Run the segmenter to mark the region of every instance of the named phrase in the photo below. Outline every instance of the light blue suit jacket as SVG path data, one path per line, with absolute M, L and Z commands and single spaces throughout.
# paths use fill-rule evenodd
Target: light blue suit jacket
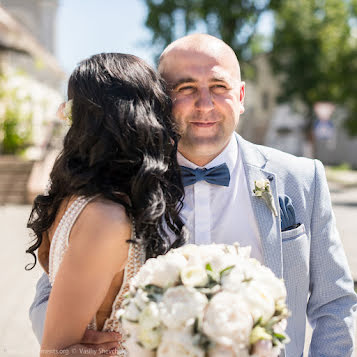
M 355 312 L 357 308 L 357 300 L 344 251 L 338 234 L 323 166 L 320 161 L 297 157 L 269 148 L 252 144 L 236 135 L 241 153 L 248 185 L 250 186 L 252 207 L 259 227 L 264 260 L 265 264 L 279 277 L 284 278 L 288 294 L 287 303 L 292 315 L 288 321 L 287 333 L 292 341 L 286 346 L 285 357 L 299 357 L 303 355 L 306 323 L 306 314 L 313 329 L 309 356 L 338 357 L 352 356 L 353 350 Z M 275 217 L 262 199 L 253 196 L 254 180 L 269 179 L 276 207 L 279 208 L 278 196 L 290 196 L 294 207 L 297 223 L 301 223 L 300 227 L 281 233 L 281 216 Z M 35 300 L 30 309 L 30 317 L 34 331 L 40 342 L 42 337 L 44 320 L 50 288 L 47 276 L 43 275 L 38 283 Z

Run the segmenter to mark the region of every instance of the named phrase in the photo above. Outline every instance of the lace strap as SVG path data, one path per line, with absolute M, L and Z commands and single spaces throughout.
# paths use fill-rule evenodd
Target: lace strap
M 67 209 L 61 219 L 57 227 L 52 239 L 50 248 L 49 259 L 49 276 L 51 284 L 53 284 L 56 275 L 65 252 L 68 246 L 68 242 L 71 230 L 79 215 L 88 203 L 96 197 L 94 196 L 92 197 L 78 197 Z

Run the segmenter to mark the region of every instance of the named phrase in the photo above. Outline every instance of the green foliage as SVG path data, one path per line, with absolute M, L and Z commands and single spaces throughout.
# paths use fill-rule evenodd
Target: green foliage
M 334 166 L 330 166 L 331 170 L 336 171 L 348 171 L 352 170 L 352 168 L 350 164 L 348 163 L 344 162 L 339 165 Z
M 24 89 L 21 85 L 21 80 L 24 75 L 22 73 L 18 72 L 9 77 L 3 74 L 0 77 L 0 154 L 22 154 L 27 147 L 30 146 L 32 137 L 32 120 L 31 99 Z M 12 82 L 16 83 L 15 87 Z
M 357 86 L 357 39 L 352 36 L 353 12 L 351 2 L 346 0 L 285 0 L 275 7 L 275 17 L 276 25 L 271 59 L 275 72 L 282 75 L 282 89 L 280 101 L 291 101 L 298 100 L 305 104 L 310 114 L 310 120 L 312 120 L 313 104 L 319 101 L 328 101 L 345 107 L 349 110 L 350 116 L 346 124 L 351 133 L 357 133 L 357 98 L 356 94 Z
M 205 32 L 218 37 L 230 45 L 241 58 L 247 59 L 253 54 L 249 45 L 253 38 L 255 27 L 259 18 L 260 14 L 266 10 L 270 4 L 277 6 L 279 0 L 198 0 L 144 0 L 148 9 L 148 14 L 146 20 L 146 26 L 153 32 L 152 43 L 158 47 L 159 53 L 170 43 L 177 38 L 203 27 Z
M 4 154 L 21 154 L 31 143 L 32 132 L 31 131 L 31 117 L 26 117 L 28 118 L 21 117 L 19 111 L 9 109 L 5 111 L 5 115 L 0 126 L 3 138 L 0 152 Z
M 142 0 L 147 4 L 148 12 L 145 25 L 153 32 L 152 41 L 160 53 L 164 47 L 177 38 L 194 31 L 205 32 L 221 38 L 230 45 L 242 61 L 243 78 L 252 78 L 255 70 L 247 61 L 264 50 L 264 35 L 255 33 L 256 25 L 261 14 L 268 10 L 275 11 L 275 30 L 272 41 L 273 49 L 270 57 L 272 61 L 273 68 L 280 76 L 282 83 L 281 101 L 293 102 L 297 100 L 305 105 L 312 121 L 313 104 L 318 101 L 329 101 L 348 109 L 350 118 L 344 123 L 350 134 L 357 134 L 357 0 L 198 0 Z

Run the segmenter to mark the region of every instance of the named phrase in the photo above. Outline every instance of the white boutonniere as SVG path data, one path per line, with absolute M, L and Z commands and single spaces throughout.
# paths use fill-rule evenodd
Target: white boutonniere
M 260 179 L 262 180 L 256 180 L 254 181 L 255 187 L 253 191 L 255 196 L 258 197 L 262 198 L 267 205 L 271 210 L 275 216 L 278 216 L 273 197 L 271 191 L 270 184 L 269 180 L 265 179 Z

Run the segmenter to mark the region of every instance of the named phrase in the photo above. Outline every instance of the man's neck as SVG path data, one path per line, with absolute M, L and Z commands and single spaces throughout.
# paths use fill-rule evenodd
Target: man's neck
M 205 156 L 199 157 L 191 155 L 187 155 L 187 154 L 181 151 L 179 151 L 182 156 L 189 161 L 198 166 L 201 167 L 205 166 L 217 157 L 220 154 L 209 156 Z
M 180 150 L 180 148 L 178 148 L 179 153 L 186 159 L 190 161 L 192 163 L 200 167 L 202 167 L 206 165 L 212 161 L 223 152 L 228 145 L 230 141 L 230 139 L 225 146 L 219 151 L 213 154 L 209 155 L 201 155 L 192 151 L 190 152 L 191 151 Z

